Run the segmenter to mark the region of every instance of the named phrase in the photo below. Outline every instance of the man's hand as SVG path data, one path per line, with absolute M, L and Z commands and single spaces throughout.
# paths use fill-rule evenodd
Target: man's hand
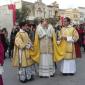
M 33 46 L 31 44 L 27 44 L 26 47 L 28 49 L 29 49 Z

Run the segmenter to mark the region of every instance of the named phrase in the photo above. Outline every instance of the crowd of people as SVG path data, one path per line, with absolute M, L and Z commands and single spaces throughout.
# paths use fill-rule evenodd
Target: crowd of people
M 58 26 L 54 27 L 49 23 L 47 19 L 42 19 L 40 23 L 37 25 L 33 24 L 29 24 L 25 22 L 22 22 L 15 26 L 13 28 L 11 32 L 10 38 L 8 40 L 8 33 L 6 28 L 1 29 L 0 32 L 0 85 L 3 85 L 2 77 L 3 69 L 4 59 L 6 59 L 6 53 L 8 53 L 10 59 L 11 57 L 12 61 L 12 65 L 15 67 L 18 67 L 18 70 L 19 80 L 24 83 L 35 78 L 36 70 L 35 64 L 37 64 L 38 68 L 37 67 L 39 77 L 42 78 L 53 77 L 55 74 L 55 68 L 58 63 L 62 64 L 61 65 L 60 68 L 60 72 L 64 75 L 74 75 L 76 72 L 76 58 L 81 58 L 81 49 L 79 48 L 83 47 L 85 52 L 85 32 L 82 25 L 71 25 L 71 21 L 70 18 L 66 17 L 64 20 L 64 25 L 62 26 L 59 24 Z

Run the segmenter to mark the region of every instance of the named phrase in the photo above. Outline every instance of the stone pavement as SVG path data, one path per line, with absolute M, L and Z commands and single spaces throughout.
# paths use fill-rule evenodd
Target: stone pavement
M 65 76 L 61 75 L 61 74 L 57 68 L 56 75 L 54 77 L 48 78 L 40 78 L 37 76 L 35 76 L 35 80 L 34 81 L 30 81 L 30 82 L 24 84 L 19 82 L 17 74 L 17 70 L 16 69 L 12 67 L 10 59 L 6 59 L 5 62 L 4 67 L 5 71 L 3 75 L 4 83 L 4 85 L 85 85 L 85 54 L 83 51 L 82 54 L 82 58 L 81 59 L 77 59 L 76 63 L 77 61 L 77 73 L 73 76 Z

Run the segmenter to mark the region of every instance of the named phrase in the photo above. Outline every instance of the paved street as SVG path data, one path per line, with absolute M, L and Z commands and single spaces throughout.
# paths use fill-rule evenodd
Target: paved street
M 12 62 L 8 59 L 6 59 L 4 68 L 5 70 L 3 77 L 4 79 L 4 85 L 84 85 L 85 83 L 85 54 L 83 51 L 82 53 L 82 59 L 78 59 L 77 62 L 77 72 L 75 76 L 62 76 L 59 72 L 59 70 L 57 70 L 55 77 L 47 78 L 40 78 L 37 76 L 36 76 L 34 81 L 31 81 L 25 84 L 20 83 L 18 80 L 17 73 L 16 69 L 12 68 L 11 63 Z

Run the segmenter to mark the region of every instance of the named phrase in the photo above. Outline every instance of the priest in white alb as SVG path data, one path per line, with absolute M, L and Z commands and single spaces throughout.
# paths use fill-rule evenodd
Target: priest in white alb
M 64 56 L 64 58 L 61 62 L 61 73 L 64 75 L 74 75 L 76 72 L 76 60 L 75 49 L 74 42 L 76 42 L 79 38 L 78 34 L 75 28 L 74 28 L 70 25 L 71 21 L 70 18 L 66 17 L 64 20 L 64 26 L 61 30 L 61 40 L 60 41 L 65 43 L 62 44 L 65 44 L 65 48 L 64 51 L 65 49 L 64 53 L 65 52 L 63 56 Z

